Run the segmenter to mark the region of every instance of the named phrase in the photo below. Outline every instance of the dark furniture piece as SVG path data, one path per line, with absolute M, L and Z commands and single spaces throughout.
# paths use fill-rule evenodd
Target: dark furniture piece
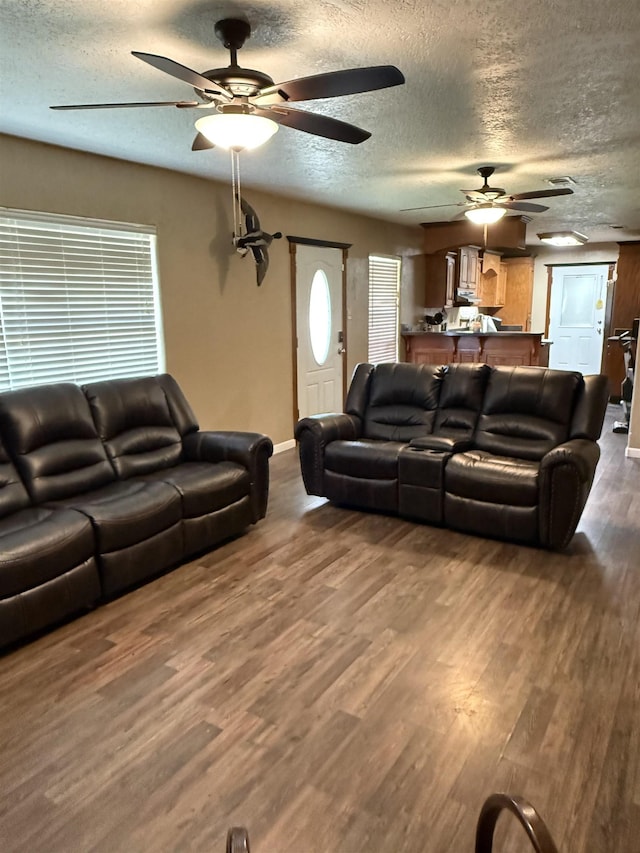
M 240 432 L 200 432 L 195 416 L 175 380 L 166 374 L 155 377 L 100 382 L 81 387 L 66 383 L 28 388 L 0 394 L 0 646 L 6 645 L 161 572 L 233 535 L 265 516 L 268 493 L 268 461 L 274 446 L 265 435 Z
M 479 364 L 421 365 L 404 364 L 357 365 L 342 414 L 321 414 L 299 420 L 296 429 L 302 474 L 307 493 L 328 497 L 334 503 L 392 513 L 429 524 L 442 524 L 466 532 L 489 536 L 560 550 L 571 541 L 588 496 L 599 457 L 598 444 L 607 402 L 607 378 L 600 375 L 584 377 L 577 373 L 534 367 L 491 367 Z

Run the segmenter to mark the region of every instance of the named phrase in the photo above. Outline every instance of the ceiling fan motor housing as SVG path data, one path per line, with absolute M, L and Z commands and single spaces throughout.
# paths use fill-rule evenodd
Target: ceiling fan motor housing
M 216 36 L 227 49 L 235 51 L 243 47 L 244 43 L 251 36 L 251 27 L 248 21 L 240 19 L 227 18 L 217 22 L 214 29 Z
M 256 95 L 261 89 L 275 84 L 273 79 L 264 73 L 249 69 L 244 69 L 237 66 L 229 66 L 225 68 L 213 69 L 203 72 L 202 76 L 227 89 L 237 97 L 250 97 Z M 197 94 L 211 100 L 215 99 L 215 95 L 207 97 L 207 93 L 195 88 Z

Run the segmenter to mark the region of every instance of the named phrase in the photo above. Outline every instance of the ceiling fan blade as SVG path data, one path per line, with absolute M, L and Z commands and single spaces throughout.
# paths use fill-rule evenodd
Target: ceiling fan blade
M 320 74 L 296 79 L 264 88 L 258 94 L 251 102 L 260 104 L 262 98 L 266 100 L 269 96 L 278 95 L 285 101 L 297 101 L 312 100 L 367 92 L 399 85 L 405 82 L 404 76 L 395 66 L 387 65 L 345 70 Z
M 281 125 L 312 134 L 335 140 L 352 144 L 360 144 L 371 136 L 370 132 L 352 125 L 327 116 L 295 109 L 264 108 L 255 110 L 255 114 L 269 118 Z
M 64 105 L 49 106 L 53 110 L 75 110 L 98 109 L 133 108 L 142 107 L 155 107 L 174 106 L 180 108 L 192 108 L 200 106 L 200 102 L 196 101 L 168 101 L 164 102 L 138 102 L 120 103 L 98 104 Z
M 573 194 L 573 189 L 566 187 L 564 188 L 560 188 L 520 193 L 518 194 L 513 194 L 509 197 L 513 200 L 519 200 L 539 198 L 544 198 L 565 195 Z
M 193 151 L 207 150 L 215 148 L 215 145 L 206 137 L 202 133 L 198 132 L 192 144 L 191 149 Z
M 211 81 L 189 68 L 168 58 L 157 55 L 140 52 L 136 51 L 132 51 L 132 55 L 156 68 L 198 89 L 206 91 L 211 94 L 218 95 L 228 100 L 233 100 L 233 95 L 221 86 Z
M 500 204 L 499 206 L 512 210 L 518 210 L 532 212 L 543 212 L 549 209 L 547 206 L 536 204 L 506 201 Z
M 466 204 L 463 202 L 453 202 L 455 203 L 433 205 L 406 209 L 402 209 L 398 212 L 408 212 L 438 208 L 456 206 L 462 206 Z

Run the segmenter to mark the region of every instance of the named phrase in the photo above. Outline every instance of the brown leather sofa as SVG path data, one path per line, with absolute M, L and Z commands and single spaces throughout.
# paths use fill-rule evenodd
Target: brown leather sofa
M 137 379 L 106 381 L 80 387 L 66 383 L 28 388 L 0 394 L 0 647 L 22 638 L 163 571 L 241 531 L 266 515 L 269 479 L 268 462 L 273 450 L 271 440 L 262 434 L 227 431 L 200 432 L 195 416 L 175 380 L 168 374 Z
M 300 420 L 296 427 L 302 475 L 308 493 L 327 497 L 335 503 L 396 514 L 425 523 L 445 525 L 459 530 L 554 549 L 564 548 L 572 538 L 588 496 L 599 457 L 598 444 L 608 397 L 607 377 L 530 367 L 491 367 L 482 364 L 420 365 L 402 363 L 356 366 L 343 413 L 317 415 Z

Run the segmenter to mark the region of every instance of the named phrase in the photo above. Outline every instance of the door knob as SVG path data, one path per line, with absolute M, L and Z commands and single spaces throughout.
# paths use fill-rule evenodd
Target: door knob
M 346 353 L 346 349 L 342 346 L 338 348 L 338 354 L 341 355 L 345 354 Z

